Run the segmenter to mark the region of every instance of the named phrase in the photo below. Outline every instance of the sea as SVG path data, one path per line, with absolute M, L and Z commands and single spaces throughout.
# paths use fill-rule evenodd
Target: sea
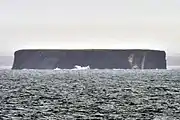
M 155 70 L 124 70 L 120 69 L 116 70 L 108 69 L 98 69 L 76 70 L 61 69 L 57 70 L 13 70 L 6 68 L 0 69 L 0 120 L 72 120 L 92 120 L 90 119 L 99 120 L 178 120 L 180 117 L 180 69 Z

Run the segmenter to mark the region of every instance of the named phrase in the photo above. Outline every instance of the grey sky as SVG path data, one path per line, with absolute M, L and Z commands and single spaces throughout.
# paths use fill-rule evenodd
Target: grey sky
M 180 51 L 180 1 L 178 0 L 0 0 L 0 50 L 0 54 L 12 54 L 15 50 L 25 48 L 143 48 L 162 49 L 167 51 L 170 53 L 175 53 Z

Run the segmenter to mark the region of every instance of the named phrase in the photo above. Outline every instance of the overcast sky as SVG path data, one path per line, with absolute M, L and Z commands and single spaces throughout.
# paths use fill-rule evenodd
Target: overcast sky
M 176 53 L 180 52 L 180 0 L 0 0 L 0 51 L 1 55 L 11 55 L 16 50 L 26 48 L 92 48 L 141 48 L 160 49 L 165 50 L 169 53 Z

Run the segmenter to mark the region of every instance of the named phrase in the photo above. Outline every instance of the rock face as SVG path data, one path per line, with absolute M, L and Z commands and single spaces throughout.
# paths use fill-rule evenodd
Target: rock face
M 115 49 L 117 50 L 107 49 L 98 49 L 76 50 L 51 50 L 43 49 L 45 50 L 39 49 L 27 49 L 25 50 L 19 50 L 14 53 L 14 61 L 12 69 L 53 69 L 57 68 L 66 69 L 70 69 L 75 68 L 73 67 L 77 65 L 82 66 L 88 66 L 92 69 L 96 69 L 94 68 L 101 69 L 166 69 L 166 54 L 164 51 L 152 50 L 129 49 L 127 50 Z

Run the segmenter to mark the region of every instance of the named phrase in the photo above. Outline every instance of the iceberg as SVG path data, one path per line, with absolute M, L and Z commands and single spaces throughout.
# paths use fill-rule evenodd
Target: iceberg
M 71 69 L 74 70 L 83 70 L 90 69 L 89 65 L 84 67 L 78 66 L 80 65 L 75 65 L 75 68 Z
M 72 70 L 83 70 L 90 69 L 90 66 L 89 65 L 84 67 L 77 65 L 75 65 L 73 69 L 69 69 Z M 63 69 L 56 67 L 58 68 L 53 69 L 56 70 L 61 70 Z

